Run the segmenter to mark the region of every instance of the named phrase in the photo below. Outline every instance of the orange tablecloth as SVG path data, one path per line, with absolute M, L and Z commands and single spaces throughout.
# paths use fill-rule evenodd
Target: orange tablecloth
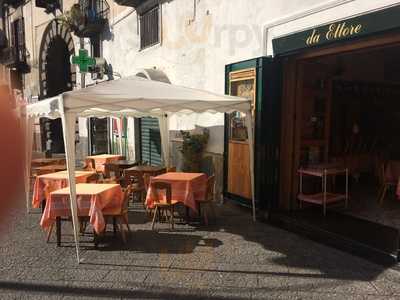
M 53 173 L 37 176 L 34 186 L 32 204 L 34 208 L 39 208 L 42 200 L 44 199 L 48 200 L 50 193 L 56 190 L 64 188 L 68 186 L 68 175 L 67 171 L 63 171 L 59 172 Z M 75 178 L 77 183 L 82 183 L 86 182 L 88 177 L 96 173 L 92 171 L 75 171 Z
M 171 184 L 172 200 L 182 202 L 186 206 L 190 208 L 194 211 L 198 210 L 196 201 L 201 201 L 205 199 L 206 193 L 206 188 L 207 178 L 206 174 L 202 173 L 192 173 L 172 172 L 170 173 L 166 173 L 153 178 L 152 178 L 151 182 L 161 181 L 166 182 Z M 152 189 L 151 183 L 147 193 L 146 200 L 146 206 L 150 208 L 154 207 L 154 201 L 157 200 L 157 196 Z
M 103 166 L 107 163 L 118 160 L 122 159 L 122 156 L 120 155 L 104 154 L 100 154 L 102 155 L 95 155 L 86 157 L 93 160 L 94 158 L 96 171 L 103 172 L 104 172 L 105 166 Z
M 123 193 L 120 184 L 88 184 L 82 183 L 76 185 L 78 212 L 78 216 L 90 216 L 90 222 L 97 234 L 103 232 L 105 227 L 105 221 L 103 215 L 103 210 L 105 209 L 109 212 L 113 212 L 117 213 L 121 210 L 123 202 Z M 56 217 L 66 217 L 71 216 L 69 188 L 64 188 L 59 190 L 55 191 L 50 194 L 49 201 L 46 202 L 46 206 L 42 216 L 40 224 L 45 229 L 52 225 L 56 219 Z

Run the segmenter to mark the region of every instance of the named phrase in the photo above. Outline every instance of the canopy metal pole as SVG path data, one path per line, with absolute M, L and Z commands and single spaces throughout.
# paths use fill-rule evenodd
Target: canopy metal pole
M 251 111 L 247 111 L 246 114 L 245 120 L 248 134 L 249 152 L 250 167 L 250 171 L 252 198 L 252 204 L 253 220 L 256 221 L 256 213 L 255 196 L 255 192 L 254 171 L 254 149 L 253 128 L 253 120 L 252 116 Z
M 119 148 L 119 154 L 122 155 L 123 155 L 122 138 L 122 129 L 121 118 L 115 118 L 115 119 L 117 123 L 118 140 Z
M 76 248 L 77 261 L 80 263 L 79 246 L 79 236 L 78 227 L 79 223 L 78 216 L 78 209 L 76 195 L 75 163 L 75 129 L 76 113 L 64 113 L 63 99 L 61 94 L 59 102 L 62 111 L 61 114 L 63 134 L 65 147 L 68 178 L 70 194 L 70 200 L 72 220 L 73 225 L 74 237 Z
M 168 168 L 170 163 L 169 148 L 169 132 L 168 115 L 164 114 L 166 115 L 159 116 L 158 118 L 160 130 L 161 141 L 163 156 L 164 161 L 164 165 Z

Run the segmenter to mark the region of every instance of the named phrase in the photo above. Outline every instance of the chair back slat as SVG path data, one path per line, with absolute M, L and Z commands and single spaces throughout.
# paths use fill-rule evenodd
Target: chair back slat
M 135 184 L 139 186 L 140 187 L 144 187 L 144 182 L 142 172 L 139 171 L 126 169 L 125 171 L 124 169 L 124 177 L 126 184 Z
M 214 200 L 215 186 L 215 175 L 211 175 L 213 176 L 209 176 L 207 180 L 206 200 L 208 201 L 212 201 Z
M 154 202 L 158 203 L 157 202 L 159 203 L 161 198 L 160 192 L 164 192 L 163 193 L 165 196 L 165 200 L 167 204 L 171 204 L 172 195 L 171 188 L 171 184 L 170 184 L 166 182 L 160 182 L 156 181 L 158 182 L 151 182 L 151 187 L 153 191 L 157 196 L 157 200 Z
M 130 196 L 132 192 L 132 185 L 128 185 L 123 191 L 124 191 L 124 196 L 123 200 L 122 211 L 127 211 L 128 209 L 129 202 Z

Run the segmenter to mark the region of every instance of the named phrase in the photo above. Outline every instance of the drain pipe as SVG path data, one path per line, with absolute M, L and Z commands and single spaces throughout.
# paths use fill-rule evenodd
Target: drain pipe
M 268 56 L 268 34 L 270 29 L 277 26 L 281 25 L 304 18 L 311 15 L 321 12 L 355 1 L 356 0 L 331 0 L 304 10 L 299 11 L 293 14 L 282 17 L 271 21 L 264 25 L 263 28 L 264 33 L 263 36 L 264 52 L 264 56 Z

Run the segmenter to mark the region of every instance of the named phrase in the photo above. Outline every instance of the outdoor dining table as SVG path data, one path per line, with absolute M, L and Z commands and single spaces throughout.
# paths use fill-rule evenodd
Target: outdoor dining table
M 105 164 L 108 163 L 115 161 L 121 160 L 123 157 L 122 155 L 108 154 L 102 154 L 100 155 L 94 155 L 86 157 L 89 159 L 93 159 L 95 162 L 95 167 L 96 171 L 100 172 L 104 172 L 105 168 Z
M 154 201 L 160 200 L 162 199 L 157 199 L 157 195 L 152 188 L 151 183 L 156 182 L 166 182 L 171 184 L 171 199 L 183 203 L 187 207 L 191 208 L 194 212 L 198 212 L 198 201 L 201 201 L 205 199 L 207 186 L 207 175 L 203 173 L 194 173 L 174 172 L 170 172 L 151 178 L 150 185 L 146 197 L 146 205 L 149 209 L 154 207 Z
M 105 164 L 105 169 L 104 174 L 105 172 L 106 177 L 110 177 L 110 171 L 115 170 L 119 173 L 118 176 L 118 177 L 122 175 L 123 170 L 130 168 L 134 166 L 138 165 L 139 162 L 138 161 L 130 160 L 116 160 Z
M 37 166 L 56 165 L 61 165 L 66 163 L 66 159 L 64 158 L 37 158 L 31 160 L 31 164 L 33 167 Z
M 80 183 L 76 185 L 76 189 L 78 212 L 79 217 L 89 216 L 89 221 L 97 235 L 104 231 L 106 223 L 103 215 L 103 211 L 107 211 L 107 213 L 117 213 L 121 210 L 123 203 L 123 194 L 121 186 L 118 184 L 100 184 Z M 42 216 L 40 224 L 43 229 L 48 230 L 56 221 L 57 231 L 57 244 L 60 245 L 61 237 L 61 217 L 71 217 L 70 194 L 69 188 L 64 188 L 51 192 Z
M 49 197 L 51 192 L 68 186 L 68 172 L 66 171 L 57 172 L 38 176 L 37 175 L 35 182 L 33 192 L 32 206 L 35 208 L 39 208 L 42 200 L 44 199 L 47 201 Z M 82 183 L 86 182 L 88 177 L 96 173 L 93 171 L 75 171 L 75 178 L 77 183 Z
M 134 160 L 116 160 L 108 163 L 108 164 L 116 166 L 120 168 L 121 169 L 127 169 L 135 166 L 139 164 L 139 162 Z
M 128 172 L 131 171 L 135 171 L 139 173 L 142 177 L 145 174 L 147 174 L 151 176 L 155 176 L 158 175 L 165 170 L 165 167 L 159 166 L 143 165 L 139 165 L 129 168 L 128 168 L 124 170 Z
M 48 165 L 36 167 L 32 168 L 32 171 L 39 175 L 51 173 L 62 171 L 66 170 L 67 168 L 65 164 L 55 164 L 53 165 Z

